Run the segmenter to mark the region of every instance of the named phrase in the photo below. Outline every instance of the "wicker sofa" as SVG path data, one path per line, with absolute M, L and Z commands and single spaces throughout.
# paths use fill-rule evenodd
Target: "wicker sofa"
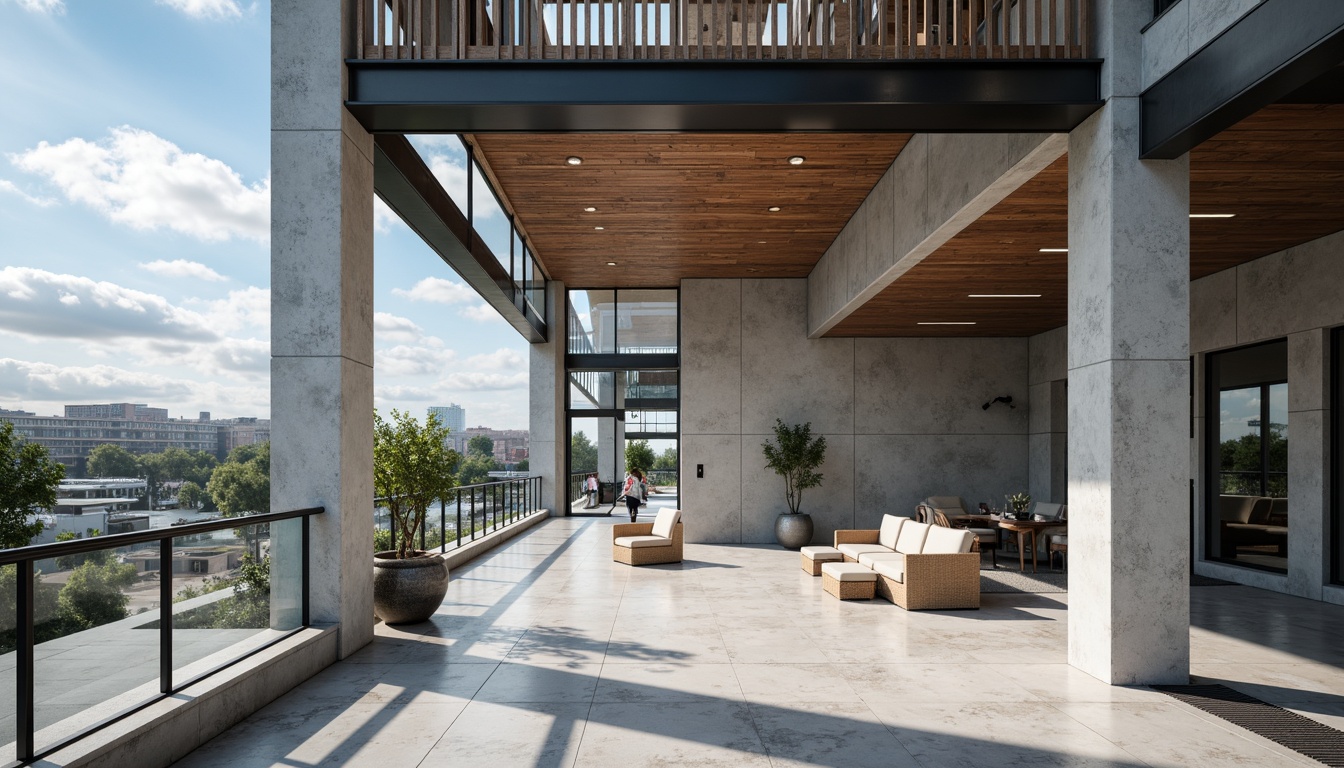
M 885 515 L 878 530 L 836 530 L 834 542 L 847 561 L 870 567 L 877 575 L 877 594 L 908 610 L 949 609 L 978 609 L 980 605 L 980 557 L 975 534 L 969 531 L 929 525 L 899 516 Z
M 640 523 L 618 524 L 613 527 L 613 560 L 633 566 L 681 562 L 683 558 L 683 526 L 680 520 L 681 511 L 677 509 L 661 509 L 652 523 Z

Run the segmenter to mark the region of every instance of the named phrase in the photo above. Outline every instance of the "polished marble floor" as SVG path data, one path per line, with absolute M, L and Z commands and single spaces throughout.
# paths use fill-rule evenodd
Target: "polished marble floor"
M 1320 764 L 1145 688 L 1109 687 L 1066 665 L 1066 595 L 986 594 L 980 611 L 908 613 L 884 601 L 839 603 L 798 567 L 796 554 L 775 548 L 687 545 L 684 564 L 633 569 L 610 561 L 610 527 L 617 518 L 552 519 L 453 575 L 445 605 L 431 623 L 404 628 L 380 626 L 375 643 L 325 671 L 179 762 L 188 768 L 334 765 L 535 767 L 750 766 L 918 767 L 987 766 L 1290 766 Z M 1341 728 L 1344 722 L 1344 609 L 1236 586 L 1193 588 L 1193 674 L 1232 685 Z

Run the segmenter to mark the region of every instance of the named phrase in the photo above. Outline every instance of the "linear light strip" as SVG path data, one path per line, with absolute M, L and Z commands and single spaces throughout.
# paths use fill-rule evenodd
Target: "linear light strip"
M 976 325 L 976 322 L 971 322 L 958 321 L 954 322 L 917 322 L 917 325 L 946 325 L 961 326 Z
M 1194 219 L 1229 219 L 1235 217 L 1237 214 L 1229 213 L 1216 213 L 1212 214 L 1189 214 L 1189 218 Z
M 1040 298 L 1042 294 L 968 294 L 968 298 Z

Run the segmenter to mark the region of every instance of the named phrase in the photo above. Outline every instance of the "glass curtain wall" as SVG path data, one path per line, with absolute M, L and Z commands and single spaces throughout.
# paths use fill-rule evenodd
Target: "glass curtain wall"
M 1332 529 L 1332 578 L 1335 583 L 1344 583 L 1344 488 L 1340 487 L 1344 480 L 1344 328 L 1336 328 L 1332 333 L 1331 357 L 1332 367 L 1331 381 L 1333 392 L 1331 399 L 1331 447 L 1333 468 L 1331 482 L 1333 500 Z
M 1279 341 L 1208 355 L 1207 413 L 1219 415 L 1208 420 L 1207 454 L 1209 478 L 1206 539 L 1209 558 L 1251 567 L 1286 572 L 1288 564 L 1288 527 L 1290 523 L 1287 464 L 1289 427 L 1286 341 Z

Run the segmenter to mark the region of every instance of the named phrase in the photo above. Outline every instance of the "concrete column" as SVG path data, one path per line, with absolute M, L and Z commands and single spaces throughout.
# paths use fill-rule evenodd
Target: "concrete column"
M 1110 684 L 1185 683 L 1189 672 L 1188 509 L 1189 187 L 1188 158 L 1171 161 L 1139 161 L 1138 32 L 1151 14 L 1151 4 L 1137 0 L 1097 2 L 1097 54 L 1106 58 L 1103 88 L 1108 103 L 1069 135 L 1068 461 L 1070 521 L 1069 663 Z
M 1330 347 L 1328 330 L 1319 328 L 1288 335 L 1288 394 L 1289 404 L 1288 435 L 1289 593 L 1318 600 L 1322 598 L 1323 586 L 1331 581 L 1329 544 L 1331 540 L 1330 439 Z
M 345 88 L 343 59 L 353 51 L 352 0 L 274 0 L 272 12 L 272 509 L 279 510 L 320 505 L 327 511 L 312 520 L 310 609 L 313 622 L 339 624 L 339 655 L 344 658 L 371 641 L 373 634 L 372 582 L 373 240 L 373 178 L 372 139 L 343 108 Z M 277 583 L 294 583 L 299 564 L 287 558 L 272 564 Z
M 565 442 L 567 438 L 564 412 L 566 387 L 565 358 L 567 335 L 565 324 L 566 291 L 562 281 L 550 281 L 547 288 L 547 309 L 548 341 L 531 345 L 529 352 L 529 389 L 530 473 L 543 478 L 539 507 L 551 510 L 553 514 L 567 514 L 569 509 Z

